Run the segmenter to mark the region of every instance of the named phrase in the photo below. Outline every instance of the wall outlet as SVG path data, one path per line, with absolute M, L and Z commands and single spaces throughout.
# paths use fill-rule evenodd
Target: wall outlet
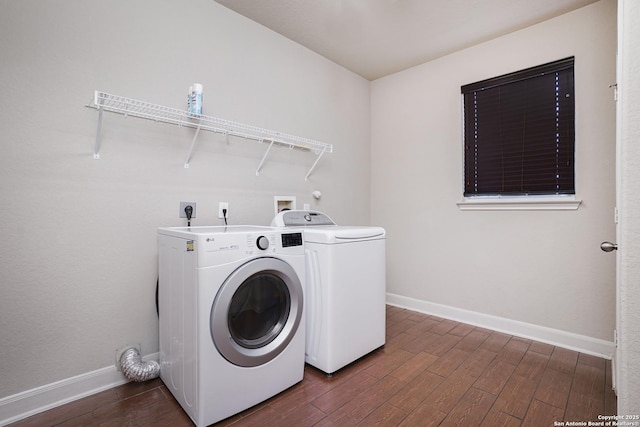
M 229 218 L 229 203 L 227 202 L 219 202 L 219 210 L 218 217 L 219 219 L 223 219 L 225 218 L 225 214 L 223 213 L 223 209 L 226 209 L 226 218 Z
M 185 210 L 186 206 L 191 206 L 193 209 L 191 219 L 196 218 L 196 203 L 194 202 L 180 202 L 179 214 L 179 218 L 187 218 L 187 217 Z

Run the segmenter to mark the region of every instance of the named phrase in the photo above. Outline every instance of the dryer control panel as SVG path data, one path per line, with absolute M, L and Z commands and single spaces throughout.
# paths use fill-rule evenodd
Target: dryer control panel
M 197 255 L 197 267 L 204 267 L 223 264 L 251 257 L 260 256 L 294 255 L 304 256 L 303 230 L 287 230 L 256 226 L 231 226 L 217 227 L 171 227 L 158 229 L 159 235 L 164 235 L 177 239 L 176 249 Z
M 280 236 L 282 236 L 282 246 L 284 247 L 301 246 L 303 245 L 302 233 L 300 232 L 296 232 L 298 233 L 284 233 Z

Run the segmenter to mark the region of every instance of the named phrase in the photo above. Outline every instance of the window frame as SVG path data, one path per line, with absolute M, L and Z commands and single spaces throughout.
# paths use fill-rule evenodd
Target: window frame
M 456 205 L 462 210 L 575 210 L 580 206 L 581 200 L 576 199 L 577 189 L 577 178 L 575 133 L 575 115 L 576 111 L 575 98 L 575 56 L 566 58 L 488 79 L 461 86 L 461 119 L 462 163 L 462 184 L 463 200 Z M 573 158 L 572 162 L 573 174 L 573 193 L 562 193 L 540 194 L 531 193 L 517 194 L 500 194 L 492 193 L 473 195 L 465 194 L 467 184 L 465 180 L 467 172 L 467 164 L 465 144 L 465 94 L 477 91 L 484 88 L 493 88 L 513 82 L 525 80 L 553 72 L 561 71 L 572 68 L 573 90 Z

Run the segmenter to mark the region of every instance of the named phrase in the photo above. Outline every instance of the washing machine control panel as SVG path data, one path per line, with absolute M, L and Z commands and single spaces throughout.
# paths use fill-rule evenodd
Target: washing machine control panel
M 326 214 L 317 211 L 297 210 L 290 210 L 278 213 L 272 222 L 271 226 L 283 227 L 296 226 L 298 227 L 336 225 Z

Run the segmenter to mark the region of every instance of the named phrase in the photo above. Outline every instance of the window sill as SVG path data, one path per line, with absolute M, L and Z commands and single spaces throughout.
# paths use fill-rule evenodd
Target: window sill
M 485 198 L 479 197 L 466 198 L 462 201 L 457 203 L 458 208 L 463 211 L 496 210 L 577 210 L 582 202 L 581 200 L 577 200 L 572 197 L 546 198 L 524 197 L 504 197 L 506 198 L 490 197 Z

